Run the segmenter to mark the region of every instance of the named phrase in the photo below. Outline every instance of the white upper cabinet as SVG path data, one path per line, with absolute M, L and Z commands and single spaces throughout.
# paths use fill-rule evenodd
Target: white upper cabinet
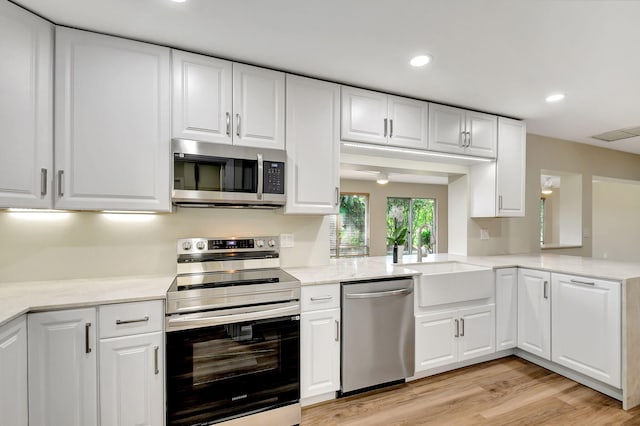
M 56 152 L 56 208 L 91 210 L 143 210 L 170 211 L 170 52 L 167 48 L 99 34 L 59 27 L 56 32 L 55 132 Z
M 246 65 L 233 63 L 233 143 L 237 145 L 266 148 L 285 149 L 285 131 L 284 127 L 285 105 L 285 77 L 284 73 Z
M 69 426 L 90 426 L 98 424 L 97 398 L 97 381 L 96 312 L 94 308 L 28 314 L 29 423 L 30 426 L 62 425 Z
M 28 379 L 27 356 L 27 326 L 26 315 L 18 318 L 0 327 L 0 424 L 10 426 L 28 426 Z
M 551 360 L 551 305 L 550 272 L 524 269 L 518 269 L 518 348 L 524 350 L 547 360 Z
M 51 185 L 53 172 L 52 95 L 52 56 L 53 52 L 52 37 L 52 25 L 42 19 L 7 1 L 2 1 L 0 5 L 0 55 L 3 59 L 0 63 L 0 128 L 2 132 L 0 139 L 0 207 L 51 208 Z
M 572 369 L 617 388 L 621 388 L 621 283 L 559 274 L 552 274 L 552 361 Z
M 496 192 L 497 196 L 496 205 L 497 216 L 504 217 L 521 217 L 525 215 L 525 188 L 526 166 L 526 124 L 521 121 L 498 117 L 498 156 L 496 166 Z
M 180 138 L 231 144 L 232 140 L 231 120 L 232 116 L 232 62 L 177 50 L 172 50 L 173 82 L 173 104 L 172 117 L 173 129 L 172 133 L 174 138 Z
M 341 140 L 392 145 L 426 149 L 428 103 L 410 99 L 367 90 L 359 89 L 347 86 L 342 86 L 341 117 Z
M 284 73 L 172 49 L 173 71 L 173 125 L 172 134 L 174 138 L 192 139 L 201 141 L 264 148 L 285 149 L 285 77 Z
M 430 150 L 492 158 L 496 158 L 497 144 L 497 117 L 493 115 L 442 105 L 430 103 L 429 108 L 429 129 L 428 146 Z
M 327 214 L 338 214 L 339 202 L 339 183 L 340 148 L 339 144 L 340 110 L 340 86 L 331 83 L 287 74 L 287 117 L 286 121 L 287 157 L 287 168 L 286 185 L 287 201 L 284 213 Z

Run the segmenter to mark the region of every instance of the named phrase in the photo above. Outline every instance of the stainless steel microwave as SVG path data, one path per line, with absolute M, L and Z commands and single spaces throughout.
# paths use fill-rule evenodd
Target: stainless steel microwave
M 285 187 L 285 166 L 286 154 L 284 150 L 252 148 L 182 139 L 172 139 L 173 163 L 173 181 L 172 202 L 177 205 L 200 207 L 220 206 L 237 207 L 277 208 L 283 206 L 286 200 Z

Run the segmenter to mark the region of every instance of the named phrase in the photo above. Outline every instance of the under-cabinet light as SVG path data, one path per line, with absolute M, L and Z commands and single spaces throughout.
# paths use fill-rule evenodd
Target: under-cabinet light
M 409 154 L 435 158 L 447 158 L 479 162 L 492 162 L 496 160 L 491 158 L 474 157 L 462 155 L 450 154 L 402 148 L 369 144 L 349 143 L 342 143 L 343 146 L 361 149 L 364 150 L 374 150 Z

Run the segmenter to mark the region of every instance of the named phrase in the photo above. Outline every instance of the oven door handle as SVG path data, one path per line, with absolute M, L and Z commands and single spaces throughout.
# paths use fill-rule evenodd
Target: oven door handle
M 181 330 L 191 328 L 196 328 L 221 325 L 247 321 L 274 318 L 290 315 L 299 315 L 300 311 L 299 304 L 288 305 L 288 306 L 265 310 L 261 310 L 252 312 L 202 316 L 184 315 L 176 317 L 171 317 L 167 318 L 166 327 L 166 332 Z

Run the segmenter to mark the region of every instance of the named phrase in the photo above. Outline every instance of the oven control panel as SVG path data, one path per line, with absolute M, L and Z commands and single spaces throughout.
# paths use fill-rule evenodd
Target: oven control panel
M 266 237 L 236 238 L 195 238 L 179 239 L 177 245 L 177 254 L 211 253 L 238 252 L 265 251 L 279 251 L 279 236 L 268 236 Z

